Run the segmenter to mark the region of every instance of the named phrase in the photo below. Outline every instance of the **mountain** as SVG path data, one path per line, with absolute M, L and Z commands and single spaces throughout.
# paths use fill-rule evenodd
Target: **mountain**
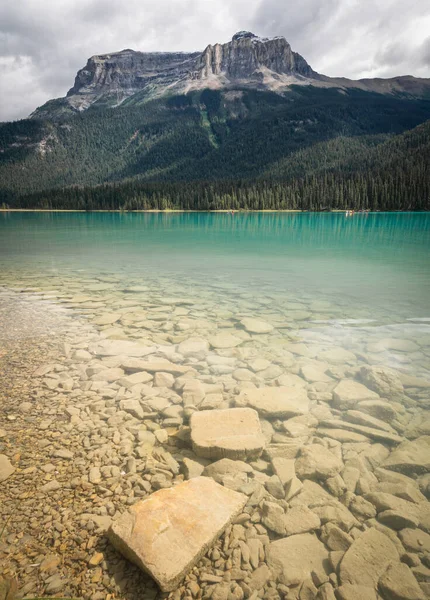
M 133 95 L 138 103 L 168 95 L 174 96 L 205 88 L 224 90 L 240 88 L 285 92 L 292 85 L 309 85 L 326 88 L 357 89 L 385 94 L 404 94 L 416 97 L 430 96 L 430 80 L 408 76 L 389 79 L 364 79 L 356 81 L 343 78 L 332 78 L 316 73 L 301 55 L 293 51 L 284 37 L 261 38 L 245 30 L 234 35 L 230 43 L 210 45 L 202 52 L 182 53 L 157 52 L 153 53 L 138 52 L 128 49 L 119 52 L 91 57 L 84 68 L 78 72 L 74 85 L 64 98 L 48 102 L 33 113 L 32 118 L 63 118 L 75 112 L 83 111 L 93 105 L 117 107 Z
M 398 207 L 422 207 L 430 204 L 424 179 L 429 175 L 417 152 L 402 151 L 400 162 L 385 161 L 384 153 L 391 157 L 397 139 L 430 119 L 430 80 L 401 77 L 388 80 L 363 80 L 331 79 L 315 72 L 301 56 L 293 51 L 284 38 L 259 38 L 248 32 L 239 32 L 227 44 L 208 46 L 203 53 L 140 53 L 129 50 L 90 59 L 66 97 L 50 101 L 33 113 L 32 118 L 0 125 L 0 202 L 13 206 L 49 205 L 53 197 L 58 206 L 137 206 L 150 188 L 158 199 L 142 200 L 146 206 L 176 206 L 173 192 L 182 198 L 186 192 L 194 199 L 181 202 L 185 206 L 225 206 L 226 199 L 237 197 L 230 191 L 259 182 L 255 197 L 272 186 L 292 191 L 288 201 L 262 200 L 264 206 L 340 206 L 352 194 L 355 205 L 366 206 L 366 193 L 355 179 L 371 177 L 367 190 L 382 190 L 376 206 L 391 207 L 389 193 L 391 189 Z M 428 158 L 428 143 L 415 132 L 419 150 Z M 217 200 L 216 191 L 226 189 L 224 201 Z

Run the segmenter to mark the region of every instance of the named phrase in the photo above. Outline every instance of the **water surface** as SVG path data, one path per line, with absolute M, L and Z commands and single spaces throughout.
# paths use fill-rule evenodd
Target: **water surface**
M 205 214 L 201 213 L 1 213 L 0 218 L 0 251 L 1 283 L 6 286 L 27 286 L 67 290 L 66 278 L 75 291 L 100 278 L 112 276 L 118 284 L 114 289 L 119 293 L 129 285 L 148 284 L 152 294 L 186 296 L 202 304 L 200 314 L 211 318 L 216 329 L 218 316 L 210 313 L 213 307 L 222 306 L 231 313 L 230 322 L 220 326 L 236 326 L 242 312 L 271 322 L 290 335 L 294 332 L 303 339 L 310 335 L 331 337 L 335 344 L 350 348 L 358 344 L 357 337 L 368 335 L 378 338 L 395 337 L 414 339 L 430 331 L 430 215 L 426 213 L 393 213 L 359 214 L 347 218 L 343 213 L 312 214 L 286 213 Z M 428 356 L 424 354 L 414 367 L 419 371 L 426 367 Z M 413 356 L 408 363 L 412 369 Z

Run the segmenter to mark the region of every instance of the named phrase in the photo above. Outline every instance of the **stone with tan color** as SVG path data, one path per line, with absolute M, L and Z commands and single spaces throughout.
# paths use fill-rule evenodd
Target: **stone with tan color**
M 345 408 L 352 408 L 359 402 L 365 400 L 379 399 L 379 395 L 362 384 L 353 380 L 343 379 L 338 384 L 333 391 L 333 404 L 338 408 L 344 409 Z
M 131 358 L 124 361 L 121 366 L 127 373 L 134 373 L 142 371 L 149 373 L 165 372 L 174 375 L 182 375 L 193 369 L 192 367 L 175 364 L 168 360 L 159 358 L 146 361 L 147 360 L 140 360 Z
M 150 347 L 128 340 L 103 340 L 90 346 L 89 351 L 98 356 L 119 356 L 121 355 L 133 357 L 143 357 L 153 353 L 156 351 L 156 347 Z
M 366 437 L 391 444 L 398 444 L 400 443 L 405 439 L 395 433 L 391 433 L 378 428 L 370 427 L 336 419 L 321 421 L 321 425 L 326 428 L 345 429 Z M 360 411 L 347 411 L 355 413 Z
M 397 562 L 392 562 L 379 580 L 379 588 L 385 598 L 396 600 L 425 600 L 425 596 L 418 583 L 411 569 L 405 564 Z
M 10 462 L 7 456 L 6 455 L 0 454 L 0 482 L 5 481 L 8 477 L 14 473 L 15 469 Z
M 366 400 L 359 402 L 356 406 L 357 409 L 385 422 L 390 423 L 397 419 L 397 413 L 394 407 L 390 403 L 386 401 L 381 399 L 382 400 Z
M 135 504 L 109 527 L 108 537 L 116 549 L 155 579 L 162 591 L 167 592 L 174 590 L 180 582 L 213 544 L 235 517 L 240 514 L 247 501 L 247 496 L 228 489 L 205 477 L 197 477 L 171 488 L 158 491 L 146 499 Z
M 395 545 L 386 535 L 374 528 L 370 528 L 354 541 L 354 542 L 345 554 L 339 568 L 340 581 L 342 585 L 346 584 L 359 585 L 376 588 L 380 577 L 386 570 L 389 564 L 394 561 L 399 563 L 399 555 Z
M 341 586 L 337 589 L 338 600 L 377 600 L 378 597 L 374 588 L 365 586 L 357 585 L 346 584 Z
M 257 412 L 249 408 L 233 408 L 220 410 L 208 410 L 193 413 L 190 420 L 191 432 L 191 439 L 194 451 L 200 457 L 213 459 L 222 458 L 254 460 L 260 456 L 265 446 L 265 439 L 262 431 Z
M 242 339 L 229 333 L 220 333 L 210 338 L 209 342 L 212 347 L 216 349 L 221 349 L 232 348 L 240 345 L 243 341 Z
M 430 471 L 430 436 L 422 436 L 412 441 L 405 441 L 396 448 L 381 465 L 384 468 L 400 472 L 407 475 L 420 474 L 426 473 Z
M 301 448 L 299 456 L 295 463 L 295 470 L 297 475 L 302 481 L 306 479 L 319 480 L 325 480 L 330 477 L 334 476 L 342 470 L 344 466 L 342 460 L 325 447 L 318 444 L 306 446 Z
M 244 328 L 244 329 L 250 333 L 261 334 L 269 333 L 274 329 L 272 325 L 264 321 L 252 318 L 245 318 L 241 320 L 241 324 Z
M 366 366 L 361 367 L 359 376 L 361 380 L 368 388 L 373 390 L 383 397 L 392 399 L 402 397 L 404 393 L 403 385 L 398 375 L 392 370 L 388 368 L 380 366 Z
M 209 343 L 204 338 L 191 338 L 182 342 L 178 346 L 178 352 L 186 357 L 194 357 L 202 359 L 208 354 L 209 350 Z
M 109 325 L 111 325 L 115 323 L 120 320 L 121 316 L 121 314 L 117 313 L 104 313 L 98 317 L 94 319 L 93 318 L 93 323 L 100 326 Z
M 308 533 L 290 536 L 270 543 L 266 548 L 266 561 L 274 576 L 283 584 L 289 586 L 297 585 L 310 578 L 312 571 L 324 572 L 325 571 L 329 572 L 329 554 L 324 546 L 315 535 Z
M 306 392 L 303 388 L 295 387 L 263 387 L 261 388 L 244 390 L 235 398 L 236 406 L 248 406 L 258 411 L 263 417 L 272 418 L 288 418 L 309 413 L 309 400 Z
M 116 381 L 124 376 L 124 371 L 120 368 L 111 368 L 109 369 L 104 369 L 100 371 L 91 376 L 91 380 L 93 381 L 110 383 Z
M 345 416 L 346 420 L 356 424 L 379 429 L 391 433 L 396 433 L 391 426 L 379 419 L 358 410 L 347 410 Z
M 119 385 L 128 389 L 132 389 L 135 385 L 140 384 L 144 384 L 148 383 L 153 380 L 153 376 L 145 371 L 140 371 L 142 372 L 137 372 L 131 375 L 129 375 L 118 380 Z

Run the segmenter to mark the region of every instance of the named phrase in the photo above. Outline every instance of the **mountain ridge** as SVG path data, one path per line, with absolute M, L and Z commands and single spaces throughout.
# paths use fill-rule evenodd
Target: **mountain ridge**
M 74 84 L 65 97 L 49 101 L 31 114 L 30 118 L 45 119 L 66 118 L 74 113 L 85 111 L 92 106 L 104 106 L 117 107 L 133 96 L 139 95 L 138 101 L 143 103 L 156 98 L 185 94 L 195 90 L 205 89 L 230 90 L 246 88 L 281 93 L 290 90 L 292 85 L 311 85 L 316 87 L 348 89 L 353 88 L 383 94 L 406 95 L 412 97 L 430 97 L 430 79 L 416 78 L 410 75 L 384 79 L 380 78 L 355 80 L 340 77 L 334 78 L 320 74 L 313 69 L 301 55 L 293 51 L 285 37 L 261 38 L 248 31 L 242 31 L 235 34 L 228 43 L 208 45 L 203 52 L 141 52 L 129 49 L 111 53 L 91 56 L 84 67 L 78 71 Z

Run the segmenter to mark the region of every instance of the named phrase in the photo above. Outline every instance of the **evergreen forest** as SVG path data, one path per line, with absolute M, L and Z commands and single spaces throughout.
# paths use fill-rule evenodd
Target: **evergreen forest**
M 430 210 L 430 99 L 388 96 L 356 90 L 326 89 L 294 85 L 290 91 L 282 94 L 249 90 L 214 91 L 208 90 L 142 103 L 134 95 L 117 108 L 94 106 L 80 114 L 48 120 L 29 119 L 0 125 L 0 206 L 15 208 L 102 210 L 345 210 Z

